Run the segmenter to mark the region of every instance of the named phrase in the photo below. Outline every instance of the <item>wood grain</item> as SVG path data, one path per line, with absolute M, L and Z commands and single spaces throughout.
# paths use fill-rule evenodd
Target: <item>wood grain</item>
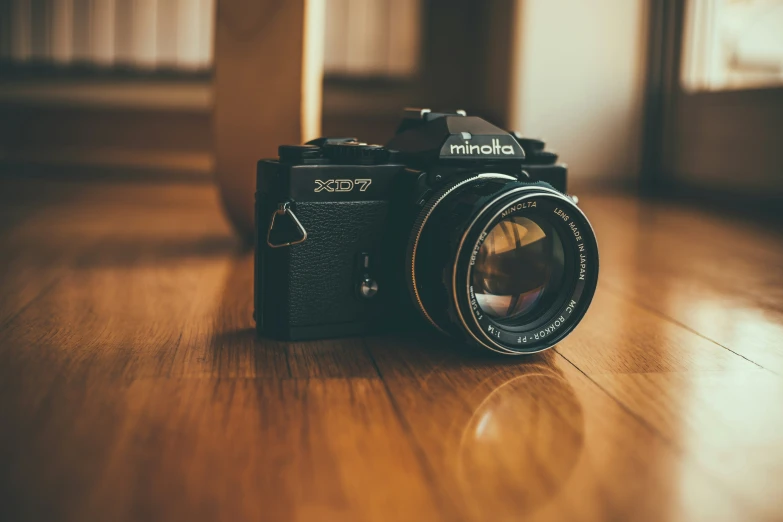
M 0 515 L 2 520 L 616 520 L 783 520 L 783 441 L 781 437 L 783 285 L 776 267 L 783 258 L 778 234 L 751 222 L 673 205 L 641 203 L 631 198 L 583 196 L 585 210 L 597 229 L 602 258 L 602 283 L 584 323 L 554 350 L 528 359 L 512 359 L 474 352 L 438 335 L 399 334 L 291 344 L 256 338 L 252 326 L 252 252 L 244 252 L 221 213 L 218 192 L 207 184 L 73 183 L 3 178 L 0 182 Z

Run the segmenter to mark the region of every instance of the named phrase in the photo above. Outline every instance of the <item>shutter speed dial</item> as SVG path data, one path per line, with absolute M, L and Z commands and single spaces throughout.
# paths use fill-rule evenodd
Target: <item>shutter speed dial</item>
M 340 143 L 326 143 L 323 148 L 324 155 L 329 158 L 332 162 L 340 164 L 359 165 L 375 165 L 387 163 L 390 157 L 389 150 L 380 145 L 369 145 L 365 143 L 355 142 L 344 142 Z

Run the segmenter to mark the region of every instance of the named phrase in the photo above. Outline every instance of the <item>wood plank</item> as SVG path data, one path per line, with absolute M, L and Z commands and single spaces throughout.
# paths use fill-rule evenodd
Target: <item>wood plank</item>
M 4 247 L 0 251 L 0 292 L 4 297 L 0 302 L 0 325 L 4 325 L 13 317 L 54 284 L 68 266 L 73 264 L 86 247 L 108 231 L 99 224 L 93 227 L 93 235 L 89 237 L 74 237 L 63 230 L 61 218 L 57 206 L 53 204 L 45 210 L 29 204 L 29 199 L 36 196 L 34 183 L 10 183 L 5 180 L 0 183 L 0 241 Z
M 500 361 L 494 356 L 466 353 L 451 341 L 434 338 L 423 341 L 416 338 L 374 339 L 368 343 L 382 375 L 437 480 L 445 503 L 455 506 L 465 520 L 689 520 L 737 520 L 742 510 L 730 489 L 722 487 L 699 468 L 683 459 L 659 436 L 625 410 L 574 367 L 551 351 L 525 361 Z
M 7 427 L 0 431 L 0 495 L 5 520 L 344 520 L 444 520 L 430 498 L 429 489 L 379 379 L 250 380 L 246 379 L 118 379 L 81 376 L 71 371 L 46 387 L 41 402 L 30 402 L 31 389 L 4 386 L 4 397 L 13 392 L 19 399 L 10 408 L 7 400 L 0 411 Z
M 0 290 L 5 297 L 0 303 L 0 326 L 49 287 L 74 265 L 86 266 L 95 260 L 86 260 L 83 256 L 89 246 L 102 245 L 104 262 L 108 256 L 121 257 L 136 246 L 131 243 L 133 237 L 154 243 L 149 248 L 162 247 L 145 233 L 154 221 L 168 223 L 170 240 L 156 239 L 169 245 L 170 250 L 178 243 L 203 253 L 216 245 L 229 246 L 235 243 L 224 221 L 208 216 L 199 218 L 201 206 L 210 201 L 215 209 L 215 195 L 197 186 L 185 185 L 176 190 L 162 186 L 141 188 L 132 186 L 109 185 L 96 190 L 82 184 L 29 181 L 5 178 L 0 183 L 0 236 L 4 247 L 0 252 Z M 147 218 L 145 214 L 129 216 L 132 211 L 157 209 L 156 215 Z M 132 237 L 121 237 L 122 232 Z M 37 201 L 37 205 L 31 205 L 31 200 Z M 111 209 L 113 217 L 107 213 Z
M 783 411 L 778 405 L 783 393 L 783 378 L 761 369 L 754 372 L 727 373 L 723 372 L 649 374 L 599 375 L 595 380 L 630 411 L 644 420 L 682 454 L 687 465 L 704 469 L 745 506 L 745 518 L 779 520 L 783 509 L 783 485 L 779 479 L 783 468 L 783 455 L 780 451 L 780 434 L 783 429 Z
M 695 208 L 676 205 L 642 203 L 628 198 L 605 198 L 589 196 L 583 198 L 583 205 L 597 232 L 601 258 L 601 286 L 611 292 L 624 294 L 642 306 L 670 318 L 731 351 L 779 374 L 783 372 L 783 266 L 783 233 L 773 224 L 747 220 L 733 215 L 707 214 Z
M 634 302 L 628 297 L 599 289 L 583 321 L 574 332 L 558 345 L 557 351 L 588 375 L 607 373 L 684 372 L 695 371 L 737 371 L 758 369 L 757 365 L 740 357 L 711 341 L 672 322 L 667 320 Z

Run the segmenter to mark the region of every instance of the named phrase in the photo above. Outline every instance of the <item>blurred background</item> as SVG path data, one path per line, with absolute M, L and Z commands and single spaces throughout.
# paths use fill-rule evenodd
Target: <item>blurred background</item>
M 209 182 L 216 177 L 227 192 L 252 186 L 255 159 L 274 154 L 278 143 L 308 140 L 320 134 L 349 135 L 373 142 L 386 142 L 404 106 L 462 109 L 528 135 L 545 138 L 570 166 L 574 190 L 608 189 L 639 190 L 646 194 L 695 194 L 729 201 L 744 195 L 777 205 L 783 192 L 783 0 L 314 0 L 0 0 L 0 161 L 2 172 L 20 175 L 161 177 Z

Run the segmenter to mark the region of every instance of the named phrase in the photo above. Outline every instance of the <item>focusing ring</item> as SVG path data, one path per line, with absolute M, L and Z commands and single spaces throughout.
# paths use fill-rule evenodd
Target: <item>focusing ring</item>
M 441 332 L 447 333 L 430 315 L 423 304 L 417 283 L 416 274 L 416 265 L 418 248 L 424 228 L 435 210 L 444 199 L 455 191 L 479 180 L 492 179 L 504 179 L 512 181 L 517 179 L 506 174 L 492 173 L 481 174 L 457 180 L 445 186 L 431 197 L 427 203 L 422 209 L 415 220 L 408 243 L 407 252 L 407 259 L 411 261 L 406 264 L 406 278 L 409 283 L 409 289 L 411 296 L 419 311 L 428 322 Z

